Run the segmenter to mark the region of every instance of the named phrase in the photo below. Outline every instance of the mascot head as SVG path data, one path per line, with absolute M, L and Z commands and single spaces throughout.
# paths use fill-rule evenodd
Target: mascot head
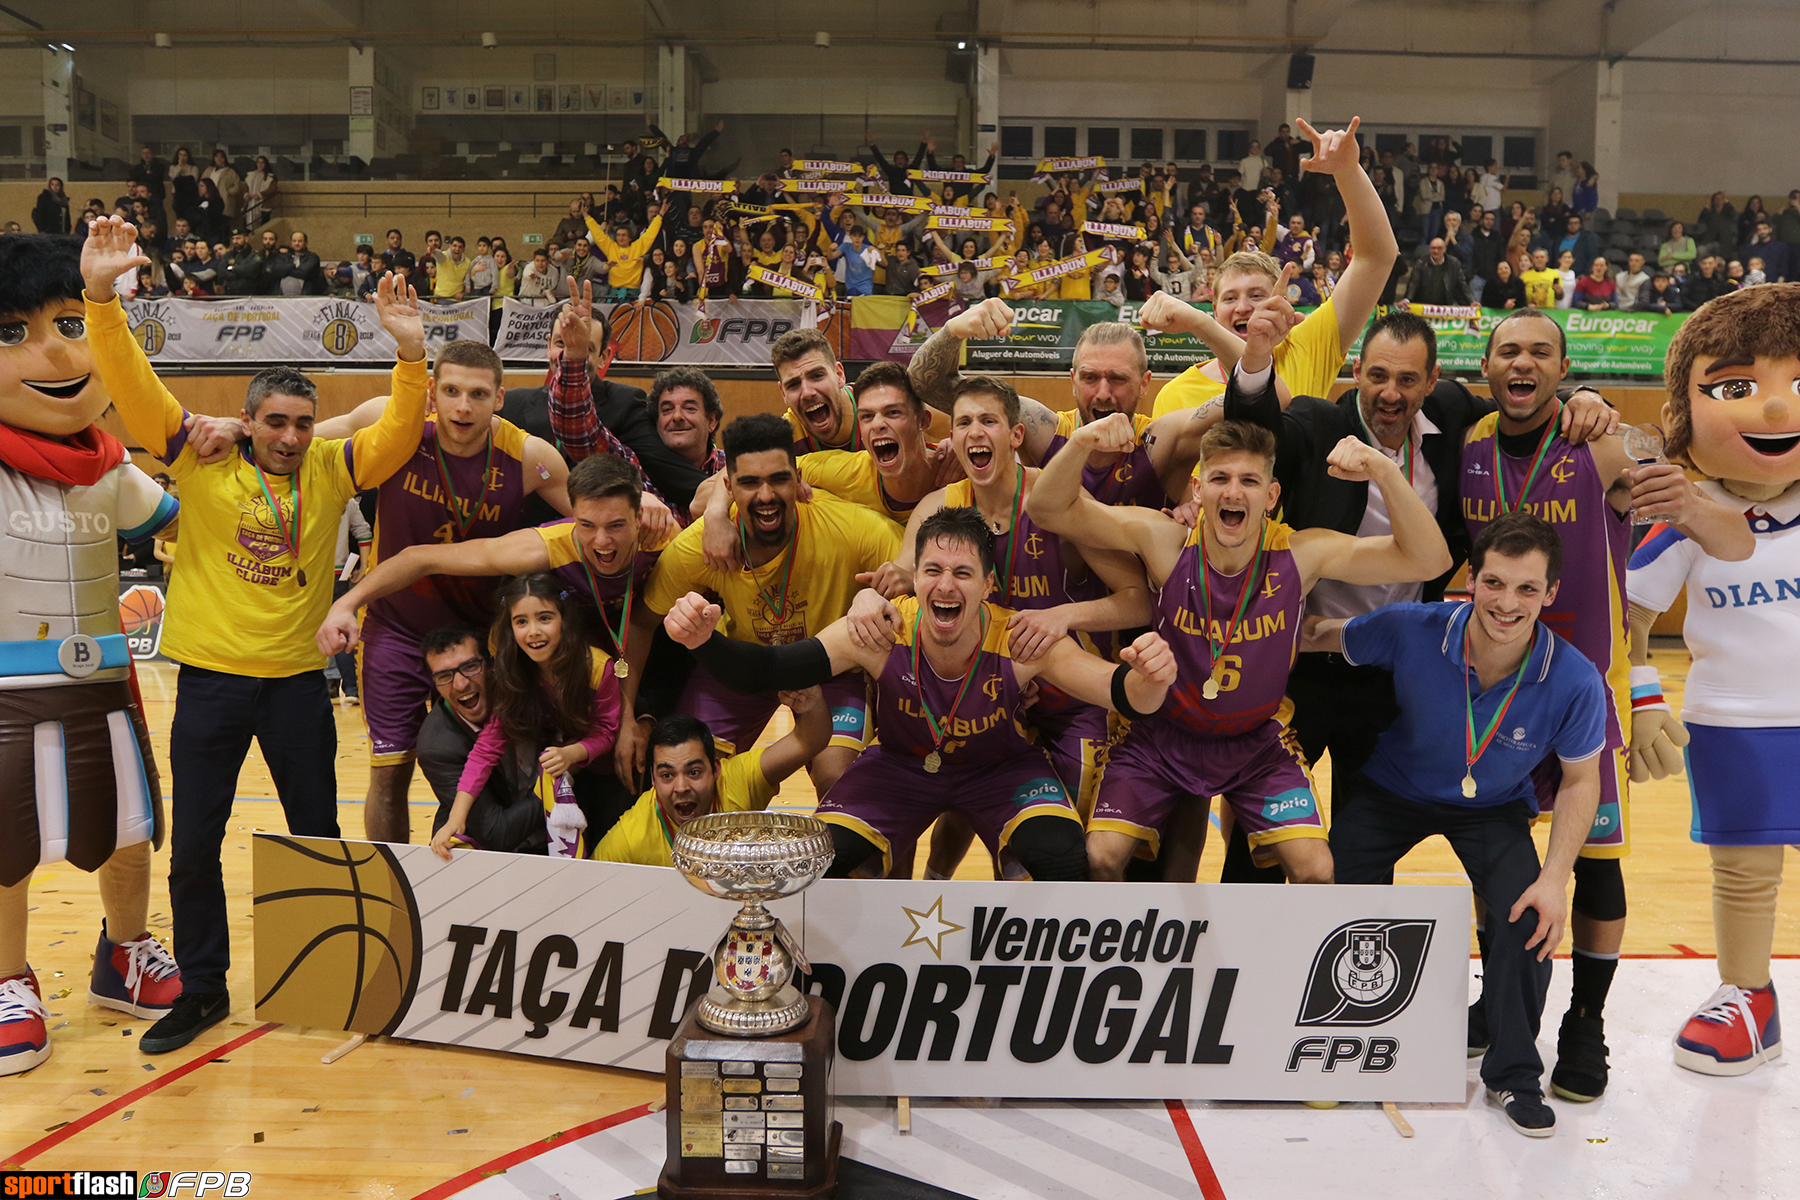
M 68 438 L 94 423 L 110 404 L 110 397 L 93 367 L 86 337 L 79 239 L 60 235 L 15 234 L 0 237 L 0 424 L 54 438 Z
M 1678 329 L 1666 357 L 1665 372 L 1668 399 L 1663 408 L 1669 459 L 1686 464 L 1751 499 L 1777 495 L 1800 478 L 1800 283 L 1779 283 L 1744 288 L 1709 301 Z

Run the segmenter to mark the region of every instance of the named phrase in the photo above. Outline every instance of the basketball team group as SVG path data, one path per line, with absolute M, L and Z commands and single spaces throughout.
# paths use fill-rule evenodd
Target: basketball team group
M 1556 947 L 1573 933 L 1572 991 L 1548 1084 L 1562 1101 L 1592 1102 L 1609 1084 L 1603 1012 L 1624 935 L 1629 782 L 1689 769 L 1697 834 L 1714 851 L 1723 986 L 1676 1035 L 1676 1061 L 1709 1074 L 1742 1074 L 1780 1051 L 1768 963 L 1782 842 L 1796 838 L 1792 782 L 1771 766 L 1757 814 L 1734 808 L 1790 721 L 1711 721 L 1696 712 L 1707 655 L 1696 645 L 1686 724 L 1675 720 L 1644 654 L 1650 623 L 1689 578 L 1754 567 L 1800 519 L 1800 497 L 1701 453 L 1729 426 L 1759 469 L 1795 449 L 1754 441 L 1757 420 L 1782 429 L 1800 368 L 1800 299 L 1771 284 L 1717 299 L 1684 327 L 1670 356 L 1667 462 L 1633 458 L 1606 398 L 1569 380 L 1563 328 L 1535 308 L 1509 311 L 1487 339 L 1484 397 L 1439 374 L 1433 327 L 1409 311 L 1374 312 L 1398 250 L 1350 136 L 1312 130 L 1306 170 L 1332 173 L 1347 207 L 1354 255 L 1329 300 L 1301 319 L 1275 259 L 1246 250 L 1221 265 L 1212 313 L 1163 295 L 1081 336 L 1061 412 L 958 365 L 964 341 L 1004 335 L 1013 309 L 992 298 L 952 315 L 904 365 L 878 362 L 851 378 L 817 330 L 787 332 L 771 348 L 785 413 L 729 416 L 702 371 L 666 370 L 646 393 L 605 379 L 604 323 L 583 296 L 557 318 L 543 387 L 506 389 L 500 358 L 476 341 L 442 344 L 429 364 L 417 296 L 386 278 L 375 305 L 398 350 L 387 394 L 321 421 L 313 382 L 287 366 L 256 374 L 236 419 L 192 415 L 162 383 L 134 337 L 112 283 L 144 261 L 129 223 L 102 217 L 85 240 L 0 238 L 0 444 L 11 516 L 0 567 L 31 585 L 0 644 L 0 767 L 13 793 L 0 860 L 0 1074 L 31 1069 L 51 1053 L 37 981 L 23 959 L 31 870 L 62 859 L 98 874 L 105 913 L 89 998 L 152 1019 L 142 1052 L 177 1050 L 231 1011 L 222 841 L 251 739 L 259 744 L 293 834 L 338 838 L 337 726 L 321 663 L 354 648 L 372 758 L 363 834 L 406 843 L 415 766 L 437 798 L 430 846 L 446 860 L 469 848 L 667 866 L 676 831 L 701 815 L 767 807 L 787 777 L 808 771 L 842 876 L 950 878 L 978 838 L 1001 879 L 1195 881 L 1216 795 L 1227 882 L 1391 884 L 1396 862 L 1427 837 L 1447 838 L 1476 893 L 1484 994 L 1469 1010 L 1469 1045 L 1493 1105 L 1526 1136 L 1554 1133 L 1537 1042 Z M 168 526 L 178 509 L 98 426 L 97 396 L 179 483 L 180 536 L 160 648 L 180 666 L 170 742 L 173 954 L 146 931 L 150 843 L 162 836 L 161 791 L 99 547 Z M 1218 357 L 1166 383 L 1152 420 L 1145 336 L 1195 333 Z M 351 570 L 340 547 L 347 506 L 373 492 L 373 533 Z M 1329 751 L 1333 779 L 1329 828 L 1308 767 Z M 1355 390 L 1328 399 L 1356 338 Z M 1762 632 L 1753 656 L 1791 653 Z M 763 745 L 781 706 L 792 730 Z

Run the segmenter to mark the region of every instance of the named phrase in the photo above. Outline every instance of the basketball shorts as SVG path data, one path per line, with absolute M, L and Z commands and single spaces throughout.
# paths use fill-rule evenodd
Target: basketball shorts
M 1213 795 L 1222 795 L 1249 839 L 1253 858 L 1260 867 L 1275 863 L 1274 843 L 1297 838 L 1328 837 L 1301 751 L 1290 730 L 1273 719 L 1245 734 L 1218 737 L 1200 736 L 1167 719 L 1151 718 L 1133 722 L 1125 736 L 1110 749 L 1088 829 L 1120 832 L 1143 840 L 1137 856 L 1152 859 L 1158 854 L 1161 834 L 1176 805 L 1189 797 L 1205 805 Z
M 1037 734 L 1038 744 L 1047 752 L 1079 815 L 1086 821 L 1092 812 L 1106 758 L 1110 737 L 1108 711 L 1097 706 L 1071 701 L 1063 707 L 1045 710 L 1042 705 L 1035 705 L 1025 711 L 1026 722 Z
M 418 734 L 434 692 L 423 660 L 421 637 L 408 629 L 365 616 L 357 650 L 358 682 L 362 707 L 370 739 L 370 763 L 375 767 L 399 765 L 414 759 Z
M 781 702 L 774 693 L 741 693 L 728 688 L 701 666 L 694 666 L 676 710 L 705 722 L 712 733 L 718 753 L 726 756 L 753 748 Z M 832 714 L 832 736 L 829 746 L 861 751 L 871 736 L 871 710 L 867 675 L 860 670 L 851 670 L 823 684 L 823 697 Z
M 1629 850 L 1628 823 L 1628 751 L 1609 747 L 1599 755 L 1600 797 L 1592 828 L 1578 856 L 1588 858 L 1622 858 Z M 1553 814 L 1555 797 L 1561 781 L 1561 764 L 1553 754 L 1532 771 L 1532 778 L 1539 809 L 1539 820 Z
M 992 854 L 1003 850 L 1020 822 L 1040 814 L 1080 822 L 1054 766 L 1042 749 L 1027 749 L 1016 757 L 988 763 L 946 767 L 935 774 L 925 771 L 923 757 L 876 744 L 863 751 L 819 803 L 815 815 L 823 821 L 850 829 L 880 848 L 883 858 L 883 877 L 891 871 L 893 847 L 911 848 L 940 814 L 953 810 L 963 815 Z
M 1684 753 L 1692 803 L 1691 840 L 1710 845 L 1775 845 L 1800 843 L 1800 776 L 1796 775 L 1795 764 L 1800 761 L 1800 727 L 1741 728 L 1688 723 L 1691 740 Z

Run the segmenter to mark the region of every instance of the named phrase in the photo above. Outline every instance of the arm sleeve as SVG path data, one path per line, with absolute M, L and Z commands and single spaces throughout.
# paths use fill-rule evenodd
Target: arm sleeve
M 833 677 L 829 655 L 821 641 L 816 637 L 780 646 L 768 646 L 731 640 L 715 632 L 709 641 L 693 652 L 696 660 L 726 686 L 735 691 L 751 693 L 797 690 L 825 683 Z
M 171 468 L 186 445 L 186 411 L 160 380 L 131 333 L 121 302 L 115 296 L 104 304 L 85 299 L 86 318 L 95 365 L 128 432 L 151 454 Z
M 129 543 L 153 536 L 170 525 L 178 516 L 179 504 L 175 497 L 165 492 L 139 468 L 127 461 L 113 470 L 124 472 L 120 475 L 114 523 L 119 536 Z
M 1259 388 L 1248 394 L 1241 382 L 1238 370 L 1235 366 L 1228 376 L 1224 397 L 1224 420 L 1249 422 L 1264 427 L 1280 439 L 1283 431 L 1282 413 L 1274 380 L 1274 373 L 1271 369 Z
M 1606 729 L 1606 699 L 1598 671 L 1583 658 L 1580 664 L 1586 667 L 1581 687 L 1572 695 L 1562 723 L 1552 742 L 1552 747 L 1560 761 L 1577 762 L 1593 757 L 1604 749 Z
M 662 224 L 662 217 L 660 212 L 650 223 L 643 233 L 633 242 L 628 251 L 628 257 L 633 258 L 644 257 L 660 231 Z
M 478 796 L 487 784 L 506 746 L 498 717 L 490 717 L 478 736 L 462 770 L 457 786 L 458 791 Z
M 429 373 L 427 359 L 414 362 L 397 360 L 392 371 L 389 400 L 375 424 L 357 431 L 350 440 L 345 452 L 355 490 L 364 490 L 377 486 L 403 467 L 418 449 L 423 430 Z
M 1687 579 L 1695 560 L 1701 552 L 1697 544 L 1667 525 L 1659 523 L 1652 528 L 1631 556 L 1627 577 L 1628 602 L 1658 612 L 1666 612 L 1672 607 Z
M 601 763 L 615 745 L 620 723 L 622 706 L 620 688 L 614 672 L 607 668 L 594 692 L 593 713 L 588 735 L 580 739 L 589 756 L 589 765 Z
M 580 461 L 597 452 L 602 427 L 593 398 L 588 360 L 575 362 L 559 358 L 557 368 L 549 374 L 546 383 L 550 424 L 561 450 L 572 461 Z
M 1398 648 L 1402 606 L 1389 606 L 1354 618 L 1341 628 L 1342 656 L 1353 665 L 1376 665 L 1392 668 Z
M 417 755 L 419 767 L 436 797 L 446 812 L 454 802 L 460 780 L 460 773 L 466 761 L 448 752 L 434 732 L 434 718 L 428 717 L 418 738 Z
M 618 246 L 591 215 L 584 213 L 584 220 L 588 229 L 592 247 L 602 258 L 609 261 L 617 254 L 622 253 L 622 248 Z

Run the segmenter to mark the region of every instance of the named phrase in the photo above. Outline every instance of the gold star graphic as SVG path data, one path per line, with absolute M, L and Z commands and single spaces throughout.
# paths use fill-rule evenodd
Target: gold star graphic
M 941 947 L 942 939 L 949 934 L 966 928 L 944 919 L 941 912 L 943 900 L 941 894 L 930 908 L 922 912 L 903 907 L 903 911 L 912 922 L 913 931 L 902 944 L 902 948 L 916 944 L 924 944 L 930 947 L 936 958 L 942 959 Z

